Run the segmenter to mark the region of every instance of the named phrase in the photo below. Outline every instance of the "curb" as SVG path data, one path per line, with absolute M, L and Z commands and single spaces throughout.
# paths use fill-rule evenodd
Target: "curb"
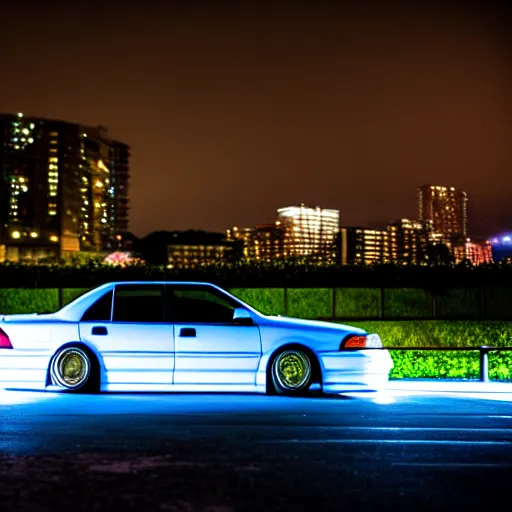
M 459 381 L 421 380 L 391 380 L 386 387 L 386 391 L 416 391 L 455 392 L 459 393 L 463 392 L 476 393 L 512 393 L 512 382 L 491 382 L 467 381 L 457 380 Z

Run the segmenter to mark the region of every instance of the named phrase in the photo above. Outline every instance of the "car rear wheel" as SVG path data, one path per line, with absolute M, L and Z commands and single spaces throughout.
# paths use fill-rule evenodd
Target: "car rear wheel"
M 275 392 L 279 394 L 299 394 L 307 389 L 311 383 L 312 377 L 312 365 L 310 357 L 303 351 L 296 349 L 289 349 L 278 354 L 274 360 L 271 368 L 272 380 Z
M 51 365 L 50 372 L 52 384 L 56 385 L 64 389 L 71 391 L 85 390 L 91 382 L 91 378 L 94 362 L 86 351 L 77 347 L 67 347 L 60 350 L 53 359 Z

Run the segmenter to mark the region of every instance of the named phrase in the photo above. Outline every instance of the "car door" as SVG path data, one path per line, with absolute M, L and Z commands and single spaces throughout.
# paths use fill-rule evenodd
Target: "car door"
M 104 389 L 115 390 L 171 390 L 174 367 L 174 341 L 173 324 L 166 321 L 165 285 L 152 284 L 119 284 L 85 312 L 80 324 L 80 338 L 95 347 L 104 362 L 104 374 L 102 378 Z
M 240 305 L 213 287 L 198 285 L 167 285 L 167 295 L 174 324 L 175 342 L 175 363 L 174 382 L 176 386 L 202 387 L 209 386 L 213 389 L 221 387 L 225 390 L 249 390 L 255 386 L 257 370 L 261 356 L 261 344 L 259 326 L 252 324 L 240 325 L 233 321 L 233 311 Z

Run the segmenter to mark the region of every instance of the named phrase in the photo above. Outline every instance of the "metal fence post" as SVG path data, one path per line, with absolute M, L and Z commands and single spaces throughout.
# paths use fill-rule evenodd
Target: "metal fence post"
M 431 291 L 432 304 L 431 302 L 432 310 L 432 319 L 435 320 L 437 319 L 437 311 L 436 296 L 436 292 L 433 288 Z
M 484 382 L 488 382 L 489 380 L 488 369 L 488 351 L 489 347 L 487 346 L 482 346 L 479 348 L 480 352 L 480 381 Z

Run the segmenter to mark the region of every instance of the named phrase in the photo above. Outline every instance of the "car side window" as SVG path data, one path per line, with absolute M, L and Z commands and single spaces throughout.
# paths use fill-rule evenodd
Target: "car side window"
M 82 321 L 110 322 L 111 315 L 113 292 L 109 291 L 100 298 L 89 307 L 84 314 L 81 319 Z
M 228 297 L 223 297 L 219 294 L 203 288 L 185 287 L 173 287 L 171 294 L 171 313 L 173 321 L 179 323 L 205 323 L 224 324 L 232 322 L 234 309 L 239 306 L 234 301 L 230 301 Z
M 165 321 L 165 289 L 163 285 L 115 285 L 113 322 L 147 323 L 159 323 Z

